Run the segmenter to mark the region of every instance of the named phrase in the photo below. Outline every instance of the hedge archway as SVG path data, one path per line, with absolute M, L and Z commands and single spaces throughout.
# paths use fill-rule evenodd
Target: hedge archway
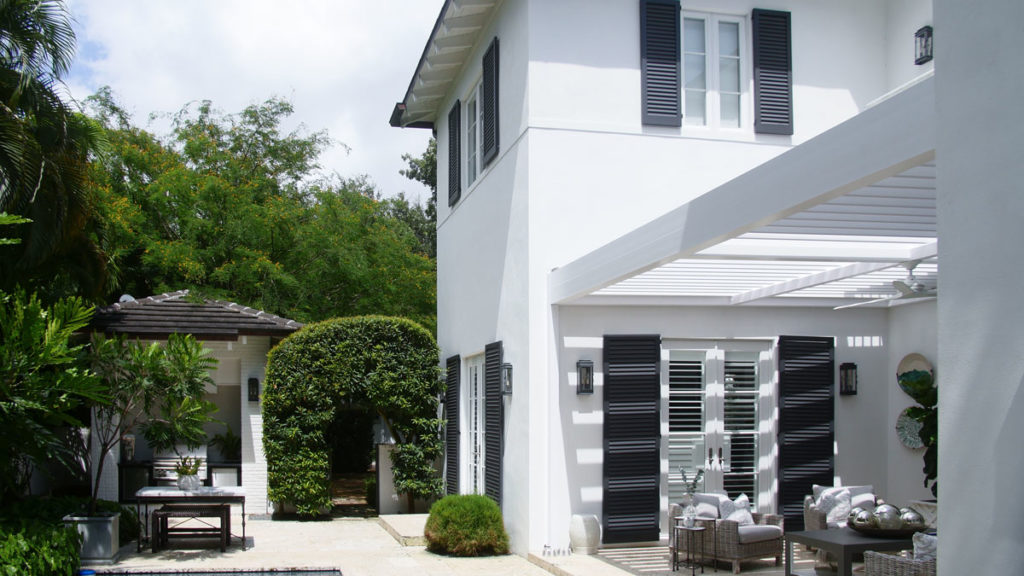
M 438 414 L 439 396 L 443 388 L 438 362 L 439 350 L 431 334 L 415 322 L 401 318 L 370 316 L 334 319 L 305 326 L 279 343 L 269 354 L 263 399 L 264 447 L 268 465 L 268 495 L 271 501 L 292 503 L 300 515 L 314 516 L 330 504 L 329 428 L 342 407 L 361 406 L 380 415 L 398 445 L 393 455 L 396 489 L 411 496 L 426 497 L 440 492 L 441 481 L 432 464 L 441 452 Z

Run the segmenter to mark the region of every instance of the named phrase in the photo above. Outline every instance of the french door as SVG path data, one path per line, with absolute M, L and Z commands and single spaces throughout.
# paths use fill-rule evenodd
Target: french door
M 682 470 L 691 481 L 700 469 L 706 470 L 703 480 L 697 487 L 698 492 L 725 491 L 732 499 L 744 492 L 758 508 L 770 506 L 767 495 L 771 489 L 773 465 L 761 465 L 771 461 L 771 441 L 772 393 L 769 344 L 749 343 L 738 348 L 668 349 L 669 427 L 668 452 L 669 456 L 668 489 L 669 500 L 676 503 L 684 493 Z
M 485 418 L 486 414 L 485 395 L 485 370 L 484 354 L 467 358 L 467 367 L 468 417 L 470 434 L 469 453 L 468 481 L 466 485 L 470 487 L 472 494 L 485 494 L 486 447 L 485 438 Z

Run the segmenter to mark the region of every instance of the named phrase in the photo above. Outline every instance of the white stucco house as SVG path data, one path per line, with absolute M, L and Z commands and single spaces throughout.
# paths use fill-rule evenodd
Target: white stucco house
M 515 553 L 567 548 L 572 514 L 595 514 L 601 519 L 604 545 L 664 539 L 666 507 L 679 491 L 679 469 L 707 468 L 705 489 L 748 493 L 759 510 L 783 513 L 789 530 L 799 528 L 797 505 L 812 483 L 871 484 L 894 504 L 931 496 L 922 484 L 921 453 L 901 445 L 894 429 L 898 417 L 913 402 L 895 386 L 896 366 L 911 352 L 932 362 L 941 392 L 939 474 L 944 497 L 939 504 L 939 573 L 1011 573 L 1024 563 L 1024 506 L 1015 495 L 1024 455 L 1017 445 L 1024 434 L 1024 311 L 1015 303 L 1024 275 L 1020 262 L 1024 136 L 1024 112 L 1015 103 L 1024 87 L 1024 68 L 1017 60 L 1024 5 L 1016 0 L 601 0 L 445 0 L 405 95 L 390 117 L 393 126 L 433 128 L 438 147 L 438 225 L 438 338 L 448 375 L 446 480 L 450 492 L 484 492 L 500 502 Z M 857 395 L 839 395 L 839 366 L 857 364 Z M 892 281 L 906 280 L 910 268 L 922 292 L 902 296 Z M 581 393 L 577 377 L 593 363 L 594 393 Z M 918 52 L 919 43 L 934 33 L 934 59 Z M 510 395 L 500 384 L 511 367 Z
M 172 333 L 192 334 L 218 363 L 211 376 L 215 383 L 207 388 L 204 398 L 214 403 L 219 410 L 213 415 L 219 422 L 205 425 L 208 437 L 224 432 L 224 423 L 241 439 L 241 460 L 235 460 L 203 446 L 198 454 L 203 457 L 204 465 L 200 472 L 204 482 L 214 485 L 240 485 L 246 487 L 246 513 L 259 516 L 271 514 L 272 508 L 267 498 L 267 463 L 263 452 L 262 393 L 268 352 L 277 342 L 302 327 L 301 323 L 228 301 L 188 298 L 188 289 L 137 299 L 129 298 L 96 311 L 88 329 L 110 335 L 121 334 L 133 339 L 162 342 Z M 100 498 L 115 501 L 134 501 L 134 491 L 140 487 L 161 482 L 160 476 L 175 459 L 161 461 L 136 429 L 134 458 L 127 462 L 120 447 L 108 454 L 100 487 Z M 92 459 L 99 459 L 98 448 L 94 447 Z

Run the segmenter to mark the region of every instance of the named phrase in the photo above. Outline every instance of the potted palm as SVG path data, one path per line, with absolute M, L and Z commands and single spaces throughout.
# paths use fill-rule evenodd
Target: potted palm
M 92 482 L 88 508 L 82 513 L 73 513 L 64 518 L 65 523 L 74 526 L 83 537 L 82 559 L 83 563 L 113 563 L 118 559 L 119 515 L 101 513 L 97 505 L 105 467 L 116 457 L 118 444 L 125 435 L 143 426 L 150 411 L 170 398 L 196 397 L 202 394 L 206 383 L 212 382 L 208 372 L 216 363 L 192 336 L 172 334 L 164 347 L 157 343 L 146 344 L 121 337 L 107 338 L 102 335 L 93 335 L 86 359 L 92 370 L 100 379 L 107 402 L 92 407 L 93 425 L 86 439 L 84 462 Z M 95 452 L 99 457 L 88 457 Z

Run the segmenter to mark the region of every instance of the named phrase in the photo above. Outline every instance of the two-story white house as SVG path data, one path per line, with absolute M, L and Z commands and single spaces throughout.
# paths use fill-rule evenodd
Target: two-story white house
M 450 493 L 487 493 L 501 504 L 514 551 L 523 554 L 567 547 L 572 514 L 598 515 L 604 544 L 656 541 L 667 533 L 665 511 L 681 492 L 681 471 L 707 470 L 702 490 L 747 494 L 758 510 L 785 514 L 788 530 L 801 529 L 800 505 L 811 484 L 867 484 L 896 505 L 926 497 L 920 451 L 902 445 L 894 428 L 911 400 L 895 384 L 896 369 L 909 354 L 921 354 L 933 364 L 940 391 L 940 521 L 940 572 L 1021 566 L 1022 508 L 1012 486 L 1024 470 L 1024 457 L 1015 443 L 1024 430 L 1014 411 L 1024 407 L 1024 315 L 1014 301 L 1024 276 L 1019 261 L 1024 112 L 1013 104 L 1024 85 L 1017 56 L 1024 8 L 1016 0 L 833 0 L 446 0 L 391 125 L 434 129 L 438 147 L 438 337 L 448 378 L 446 482 Z

